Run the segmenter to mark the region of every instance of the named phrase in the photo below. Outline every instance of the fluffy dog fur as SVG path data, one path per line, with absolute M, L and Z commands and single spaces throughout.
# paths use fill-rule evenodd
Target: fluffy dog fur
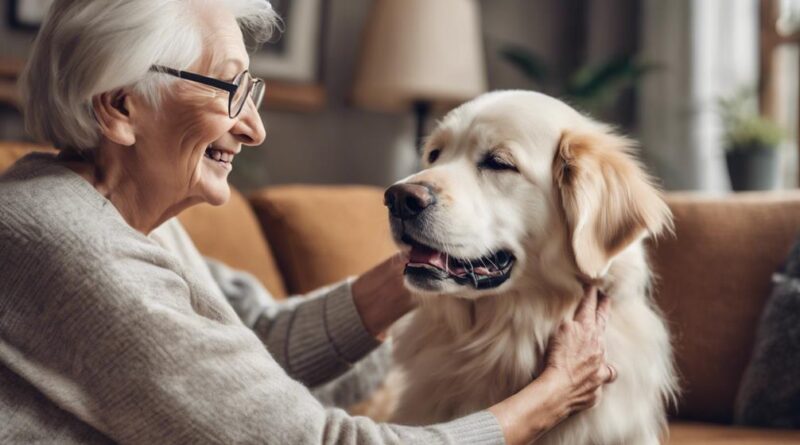
M 405 235 L 457 258 L 476 258 L 499 249 L 509 249 L 517 259 L 509 279 L 497 288 L 483 291 L 445 279 L 424 284 L 406 281 L 419 297 L 421 307 L 399 323 L 394 333 L 396 377 L 403 383 L 392 421 L 408 424 L 428 424 L 451 419 L 486 408 L 519 391 L 543 370 L 547 343 L 560 321 L 573 315 L 585 283 L 596 283 L 612 300 L 606 339 L 607 359 L 619 372 L 618 380 L 606 386 L 599 405 L 570 417 L 545 435 L 537 444 L 657 444 L 665 429 L 665 405 L 677 389 L 668 331 L 648 295 L 651 277 L 642 240 L 671 229 L 671 213 L 658 192 L 632 155 L 632 142 L 551 97 L 532 92 L 510 91 L 486 94 L 448 113 L 428 140 L 423 155 L 424 170 L 398 183 L 424 183 L 431 187 L 438 199 L 418 221 L 391 221 L 398 242 Z M 478 166 L 488 156 L 497 157 L 515 169 L 486 169 Z

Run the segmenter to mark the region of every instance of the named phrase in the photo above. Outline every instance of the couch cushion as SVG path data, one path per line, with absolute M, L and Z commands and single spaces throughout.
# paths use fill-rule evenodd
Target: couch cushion
M 29 153 L 35 151 L 54 151 L 51 147 L 23 142 L 7 142 L 0 142 L 0 172 L 4 171 L 20 158 Z
M 184 211 L 179 218 L 194 242 L 203 254 L 219 260 L 232 267 L 248 271 L 254 275 L 277 297 L 284 297 L 286 293 L 282 279 L 276 266 L 269 247 L 247 202 L 236 190 L 232 189 L 231 199 L 226 205 L 215 208 L 208 205 L 199 205 Z M 53 150 L 50 147 L 22 142 L 0 142 L 0 173 L 22 156 L 33 151 Z
M 800 445 L 800 431 L 774 430 L 739 428 L 709 424 L 676 422 L 670 424 L 670 438 L 663 443 L 670 445 L 770 445 Z
M 800 371 L 800 240 L 796 240 L 789 255 L 780 270 L 773 275 L 772 291 L 766 302 L 756 332 L 755 346 L 748 366 L 745 371 L 737 397 L 734 420 L 736 424 L 764 428 L 800 429 L 800 380 L 797 372 L 787 372 L 787 370 Z
M 656 297 L 669 322 L 673 334 L 677 365 L 681 376 L 682 393 L 677 414 L 682 419 L 724 423 L 730 423 L 738 387 L 753 347 L 756 325 L 771 287 L 771 276 L 786 256 L 800 227 L 800 193 L 779 194 L 758 193 L 733 195 L 725 199 L 700 197 L 691 195 L 672 195 L 667 199 L 675 215 L 676 237 L 659 240 L 653 256 L 657 276 Z
M 250 272 L 277 298 L 285 297 L 287 293 L 270 247 L 262 232 L 257 220 L 246 199 L 231 186 L 231 198 L 225 205 L 217 207 L 205 204 L 197 205 L 183 211 L 178 217 L 201 253 L 207 256 L 218 260 L 234 268 Z
M 273 248 L 288 289 L 292 293 L 302 293 L 351 275 L 360 274 L 397 250 L 391 239 L 381 189 L 373 187 L 349 186 L 281 186 L 260 191 L 250 196 L 251 203 Z

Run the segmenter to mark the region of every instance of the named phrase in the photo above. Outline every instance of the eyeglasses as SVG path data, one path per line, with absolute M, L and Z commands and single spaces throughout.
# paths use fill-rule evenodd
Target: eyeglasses
M 262 79 L 252 77 L 249 72 L 246 70 L 237 75 L 231 83 L 198 74 L 157 65 L 151 67 L 150 71 L 162 73 L 199 83 L 229 92 L 228 109 L 229 118 L 236 118 L 241 112 L 250 96 L 256 109 L 259 108 L 263 100 L 265 89 L 265 84 Z

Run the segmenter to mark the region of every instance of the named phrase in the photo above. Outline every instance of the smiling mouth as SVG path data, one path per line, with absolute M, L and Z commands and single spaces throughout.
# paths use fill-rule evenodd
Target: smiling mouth
M 229 152 L 216 149 L 210 144 L 206 149 L 203 156 L 223 165 L 232 165 L 232 161 L 235 155 L 234 153 Z
M 409 235 L 402 236 L 402 242 L 410 246 L 409 260 L 404 271 L 405 275 L 424 279 L 451 280 L 460 285 L 469 285 L 477 289 L 488 289 L 498 287 L 508 279 L 515 262 L 515 257 L 508 250 L 499 250 L 482 257 L 470 259 L 458 258 L 412 239 Z

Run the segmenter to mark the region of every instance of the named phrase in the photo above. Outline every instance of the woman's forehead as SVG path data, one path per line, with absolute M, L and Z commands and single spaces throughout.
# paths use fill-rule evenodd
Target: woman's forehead
M 207 12 L 201 16 L 203 28 L 203 52 L 200 65 L 210 73 L 226 74 L 235 74 L 244 70 L 249 64 L 249 58 L 244 44 L 242 32 L 232 14 L 220 9 L 220 14 L 213 14 Z

